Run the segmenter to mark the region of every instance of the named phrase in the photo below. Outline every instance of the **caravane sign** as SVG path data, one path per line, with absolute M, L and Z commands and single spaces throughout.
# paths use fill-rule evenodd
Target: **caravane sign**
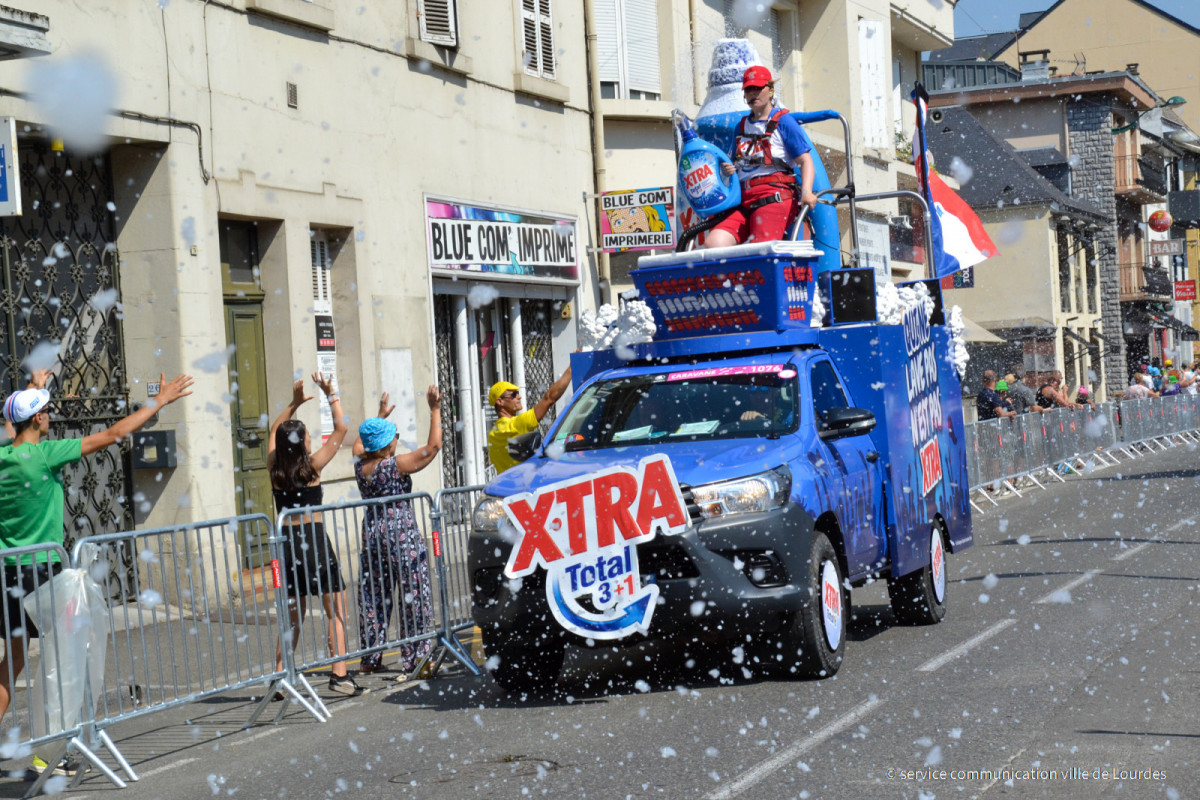
M 644 458 L 635 470 L 629 467 L 613 467 L 507 498 L 504 502 L 507 518 L 520 534 L 504 571 L 509 578 L 519 578 L 543 567 L 547 573 L 547 598 L 552 614 L 564 629 L 587 638 L 609 640 L 622 638 L 636 632 L 646 632 L 659 595 L 657 584 L 641 584 L 636 545 L 662 535 L 676 535 L 688 529 L 689 516 L 670 462 L 665 454 Z

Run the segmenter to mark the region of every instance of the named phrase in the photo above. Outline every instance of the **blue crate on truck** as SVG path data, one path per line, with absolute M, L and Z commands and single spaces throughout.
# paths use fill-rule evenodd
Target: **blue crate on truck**
M 812 300 L 817 259 L 823 254 L 808 242 L 776 241 L 640 258 L 639 267 L 629 274 L 641 298 L 651 309 L 657 329 L 655 339 L 660 340 L 718 334 L 810 328 L 812 319 Z

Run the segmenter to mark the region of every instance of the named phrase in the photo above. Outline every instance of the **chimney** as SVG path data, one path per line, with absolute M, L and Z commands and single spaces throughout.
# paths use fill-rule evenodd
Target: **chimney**
M 1019 52 L 1022 82 L 1045 81 L 1051 77 L 1051 73 L 1049 61 L 1049 49 L 1043 50 Z
M 1139 64 L 1136 62 L 1132 63 L 1128 63 L 1126 66 L 1126 70 L 1130 75 L 1137 76 L 1139 73 Z

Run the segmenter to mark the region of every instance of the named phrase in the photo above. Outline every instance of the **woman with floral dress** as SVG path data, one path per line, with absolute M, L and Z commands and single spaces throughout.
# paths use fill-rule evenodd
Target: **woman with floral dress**
M 363 521 L 359 592 L 360 638 L 363 649 L 375 647 L 393 638 L 406 638 L 430 631 L 434 626 L 430 575 L 426 547 L 410 502 L 399 501 L 383 505 L 369 507 Z M 392 411 L 387 393 L 381 396 L 379 416 L 364 421 L 352 451 L 362 459 L 354 466 L 358 486 L 364 500 L 406 494 L 412 491 L 411 476 L 431 463 L 443 445 L 440 411 L 441 394 L 437 386 L 430 386 L 425 394 L 432 415 L 427 445 L 413 452 L 396 455 L 398 436 L 396 425 L 387 419 Z M 401 646 L 401 680 L 406 680 L 432 649 L 432 641 L 426 639 L 415 645 L 410 644 Z M 388 629 L 397 588 L 401 599 L 398 636 L 388 637 Z M 362 659 L 361 672 L 370 673 L 382 669 L 382 652 L 373 652 Z

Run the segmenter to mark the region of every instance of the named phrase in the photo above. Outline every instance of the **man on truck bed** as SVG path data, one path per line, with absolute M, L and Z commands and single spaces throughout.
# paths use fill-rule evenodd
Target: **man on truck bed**
M 809 146 L 796 120 L 788 115 L 788 110 L 774 105 L 774 80 L 765 66 L 753 66 L 744 71 L 742 92 L 751 113 L 739 123 L 731 159 L 735 164 L 721 167 L 727 176 L 736 169 L 741 184 L 742 204 L 707 234 L 706 247 L 724 247 L 752 241 L 781 240 L 798 216 L 801 202 L 812 210 L 817 200 L 812 190 L 815 171 Z M 797 186 L 793 170 L 800 166 L 801 185 Z
M 571 381 L 571 370 L 569 366 L 566 371 L 549 387 L 532 409 L 521 412 L 522 403 L 519 387 L 505 381 L 496 382 L 489 391 L 488 401 L 496 410 L 497 420 L 488 434 L 488 450 L 489 458 L 499 474 L 519 463 L 509 455 L 507 448 L 508 442 L 512 437 L 536 430 L 540 422 L 566 391 Z

